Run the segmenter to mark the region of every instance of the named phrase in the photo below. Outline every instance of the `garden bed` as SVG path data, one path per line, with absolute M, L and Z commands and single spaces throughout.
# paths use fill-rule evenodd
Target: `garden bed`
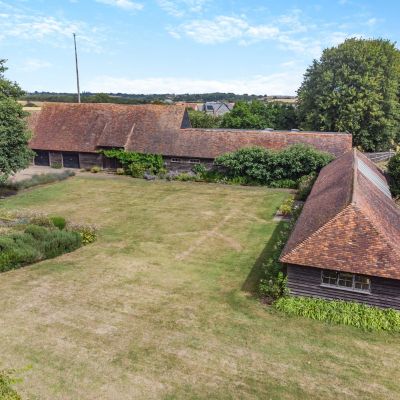
M 71 252 L 79 248 L 83 245 L 93 242 L 96 238 L 96 233 L 95 228 L 91 226 L 68 224 L 66 220 L 62 217 L 55 216 L 51 217 L 40 214 L 33 214 L 27 215 L 15 213 L 0 215 L 0 272 L 4 272 L 47 259 L 53 258 L 66 253 Z

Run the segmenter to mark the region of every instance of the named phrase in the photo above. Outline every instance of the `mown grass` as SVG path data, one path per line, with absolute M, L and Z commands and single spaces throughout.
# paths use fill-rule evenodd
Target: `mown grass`
M 400 392 L 399 336 L 383 333 L 366 333 L 350 327 L 332 325 L 300 318 L 290 318 L 264 306 L 241 287 L 252 290 L 260 263 L 259 256 L 263 253 L 267 257 L 271 239 L 278 225 L 271 220 L 275 210 L 288 197 L 288 192 L 257 188 L 174 182 L 150 182 L 124 177 L 79 176 L 56 184 L 37 188 L 2 201 L 0 207 L 7 209 L 37 209 L 72 220 L 100 225 L 98 241 L 66 255 L 1 275 L 0 284 L 1 335 L 0 348 L 2 367 L 22 370 L 27 364 L 32 367 L 20 377 L 24 380 L 15 386 L 24 398 L 57 399 L 241 399 L 397 399 Z

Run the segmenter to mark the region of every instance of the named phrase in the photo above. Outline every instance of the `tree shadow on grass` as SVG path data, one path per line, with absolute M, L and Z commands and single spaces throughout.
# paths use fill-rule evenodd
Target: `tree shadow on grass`
M 249 293 L 254 296 L 258 294 L 258 286 L 259 282 L 262 277 L 263 273 L 263 265 L 268 258 L 272 256 L 275 244 L 278 238 L 280 233 L 284 227 L 288 223 L 284 221 L 280 221 L 276 226 L 269 240 L 255 262 L 252 268 L 242 286 L 241 290 Z

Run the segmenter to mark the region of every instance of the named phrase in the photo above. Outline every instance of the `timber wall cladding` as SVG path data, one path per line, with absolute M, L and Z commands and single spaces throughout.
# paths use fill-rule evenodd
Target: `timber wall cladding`
M 95 166 L 103 167 L 103 157 L 101 154 L 91 153 L 79 153 L 79 157 L 80 167 L 85 169 L 89 169 Z
M 289 264 L 287 267 L 288 281 L 288 286 L 291 295 L 297 296 L 314 297 L 336 300 L 356 301 L 370 305 L 386 308 L 392 308 L 400 310 L 400 281 L 398 280 L 375 277 L 371 277 L 371 293 L 363 293 L 321 286 L 321 269 L 312 267 L 307 267 Z
M 50 152 L 49 155 L 50 162 L 50 166 L 55 167 L 62 166 L 63 164 L 62 153 L 60 152 Z

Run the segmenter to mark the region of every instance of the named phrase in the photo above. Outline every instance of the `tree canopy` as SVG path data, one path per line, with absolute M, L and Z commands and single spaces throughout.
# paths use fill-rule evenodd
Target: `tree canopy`
M 353 134 L 353 143 L 366 151 L 387 150 L 399 141 L 400 121 L 400 52 L 391 41 L 381 39 L 370 40 L 351 38 L 336 47 L 325 49 L 320 59 L 315 61 L 306 71 L 302 85 L 298 91 L 299 111 L 302 128 L 306 129 L 326 131 L 347 131 Z
M 22 106 L 16 101 L 24 93 L 17 83 L 12 82 L 4 77 L 4 74 L 7 69 L 5 66 L 5 60 L 0 59 L 0 182 L 3 182 L 13 173 L 28 166 L 33 154 L 28 147 L 28 142 L 30 137 L 25 120 L 26 114 L 23 110 Z
M 295 107 L 290 104 L 286 104 L 275 102 L 263 102 L 258 100 L 254 100 L 250 102 L 237 102 L 231 112 L 224 114 L 223 118 L 221 122 L 221 127 L 239 129 L 264 129 L 268 128 L 285 130 L 288 129 L 297 128 L 297 116 Z

